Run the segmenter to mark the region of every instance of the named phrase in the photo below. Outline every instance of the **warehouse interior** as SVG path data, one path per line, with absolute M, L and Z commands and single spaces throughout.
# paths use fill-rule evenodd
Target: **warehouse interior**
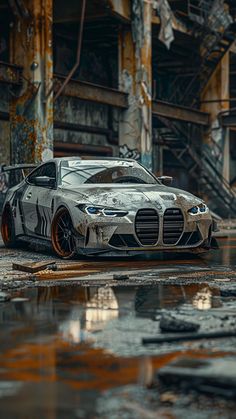
M 169 175 L 174 177 L 173 185 L 190 191 L 206 199 L 213 212 L 227 218 L 235 216 L 236 206 L 236 5 L 234 0 L 66 0 L 0 0 L 0 164 L 39 163 L 55 156 L 108 156 L 138 159 L 157 175 Z M 0 174 L 0 203 L 4 200 L 10 181 L 5 173 Z

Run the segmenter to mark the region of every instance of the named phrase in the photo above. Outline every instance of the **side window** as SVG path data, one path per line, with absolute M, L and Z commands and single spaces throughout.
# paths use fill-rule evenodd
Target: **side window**
M 53 163 L 49 163 L 43 165 L 34 171 L 27 179 L 29 183 L 33 184 L 35 183 L 34 180 L 36 177 L 46 176 L 52 178 L 56 180 L 56 165 Z

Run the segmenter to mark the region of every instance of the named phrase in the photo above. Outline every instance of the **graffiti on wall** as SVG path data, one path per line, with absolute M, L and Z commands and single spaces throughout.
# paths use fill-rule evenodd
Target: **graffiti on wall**
M 9 187 L 9 178 L 8 174 L 4 173 L 0 173 L 0 213 L 2 208 L 2 207 L 5 200 L 5 197 Z
M 8 175 L 5 173 L 0 173 L 0 192 L 1 194 L 5 194 L 7 191 L 9 186 L 9 182 Z
M 137 149 L 133 149 L 129 148 L 126 144 L 120 146 L 119 151 L 120 158 L 129 158 L 137 160 L 141 159 L 140 158 L 140 153 Z

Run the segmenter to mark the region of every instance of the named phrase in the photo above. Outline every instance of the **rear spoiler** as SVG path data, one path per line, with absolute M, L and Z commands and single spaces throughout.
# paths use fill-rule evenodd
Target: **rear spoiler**
M 8 165 L 10 166 L 4 165 L 0 165 L 0 174 L 3 173 L 19 170 L 23 171 L 22 172 L 23 177 L 25 177 L 25 173 L 24 170 L 28 169 L 32 169 L 32 170 L 38 166 L 37 164 L 16 164 L 14 165 Z

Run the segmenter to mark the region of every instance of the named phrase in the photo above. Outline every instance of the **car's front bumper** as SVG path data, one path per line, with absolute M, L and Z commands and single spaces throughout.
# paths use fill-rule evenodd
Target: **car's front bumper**
M 193 216 L 179 207 L 174 207 L 181 212 L 183 220 L 179 231 L 179 235 L 176 241 L 172 243 L 167 243 L 166 234 L 166 223 L 165 212 L 162 213 L 158 212 L 158 225 L 155 227 L 159 229 L 156 233 L 157 240 L 154 239 L 151 244 L 144 244 L 137 233 L 137 212 L 130 212 L 126 217 L 99 217 L 86 215 L 84 234 L 78 236 L 77 245 L 78 251 L 83 253 L 108 252 L 123 254 L 125 253 L 134 254 L 142 252 L 159 251 L 185 251 L 197 249 L 209 242 L 211 237 L 211 232 L 215 230 L 216 226 L 209 212 Z M 171 232 L 175 230 L 177 221 L 171 222 L 168 227 L 168 233 L 171 238 Z

